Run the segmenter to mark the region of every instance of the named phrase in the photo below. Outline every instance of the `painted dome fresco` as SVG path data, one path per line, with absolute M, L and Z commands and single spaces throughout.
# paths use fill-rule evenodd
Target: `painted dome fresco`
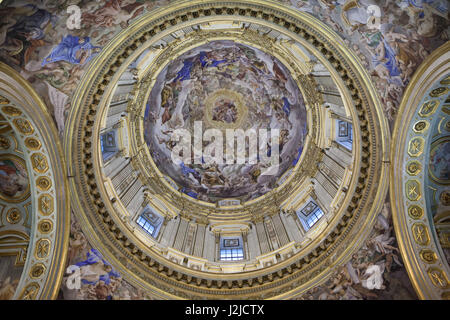
M 271 190 L 284 172 L 298 161 L 302 150 L 306 131 L 306 109 L 299 89 L 287 69 L 278 59 L 255 48 L 232 41 L 220 40 L 205 44 L 190 50 L 168 64 L 158 76 L 148 99 L 144 120 L 145 140 L 157 167 L 181 186 L 185 193 L 197 199 L 214 202 L 222 198 L 240 198 L 245 201 L 262 195 Z M 189 156 L 182 155 L 184 161 L 172 161 L 172 152 L 175 152 L 178 142 L 171 138 L 174 131 L 184 128 L 194 140 L 196 134 L 200 136 L 201 144 L 194 144 Z M 279 166 L 273 169 L 270 163 L 264 164 L 258 163 L 262 146 L 267 157 L 271 155 L 272 148 L 271 137 L 267 137 L 267 146 L 259 145 L 259 153 L 255 152 L 257 147 L 256 136 L 260 129 L 266 129 L 268 134 L 278 139 Z M 220 130 L 223 146 L 220 159 L 219 152 L 211 151 L 214 158 L 210 162 L 206 158 L 208 149 L 218 142 L 214 139 L 202 139 L 203 132 L 207 133 L 209 129 Z M 246 137 L 256 143 L 245 143 L 244 160 L 239 162 L 237 158 L 240 145 L 235 148 L 234 137 L 245 133 L 249 128 L 255 135 Z M 233 158 L 230 162 L 227 158 L 229 152 Z M 228 138 L 228 133 L 232 134 L 233 141 Z

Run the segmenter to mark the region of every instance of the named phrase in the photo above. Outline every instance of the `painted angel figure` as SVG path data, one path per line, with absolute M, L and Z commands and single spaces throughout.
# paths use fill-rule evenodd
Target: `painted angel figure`
M 103 7 L 99 8 L 93 12 L 84 12 L 82 16 L 83 23 L 87 24 L 88 26 L 103 27 L 112 27 L 119 24 L 123 27 L 126 27 L 130 21 L 143 12 L 145 4 L 137 3 L 136 4 L 136 0 L 108 0 Z

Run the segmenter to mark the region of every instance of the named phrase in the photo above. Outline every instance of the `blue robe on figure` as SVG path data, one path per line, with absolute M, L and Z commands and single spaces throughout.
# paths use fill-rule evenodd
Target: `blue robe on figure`
M 290 110 L 291 112 L 289 100 L 285 97 L 283 97 L 283 108 L 282 108 L 283 110 L 286 114 L 288 117 L 290 114 Z
M 68 62 L 72 64 L 80 64 L 81 59 L 77 59 L 76 55 L 79 50 L 92 50 L 100 47 L 93 46 L 90 42 L 90 37 L 84 37 L 84 42 L 80 42 L 80 38 L 78 36 L 66 35 L 62 40 L 42 62 L 42 66 L 45 66 L 46 64 L 60 61 L 64 61 Z M 91 52 L 90 56 L 82 63 L 84 64 L 91 60 L 94 56 L 94 53 Z
M 91 265 L 96 263 L 100 261 L 102 261 L 104 265 L 110 265 L 107 261 L 103 259 L 102 255 L 95 249 L 91 249 L 87 254 L 87 259 L 85 260 L 75 264 L 77 266 L 81 268 L 82 266 Z M 101 275 L 98 280 L 104 281 L 107 286 L 110 282 L 110 277 L 112 276 L 118 278 L 120 277 L 120 274 L 112 269 L 109 273 L 105 275 Z M 80 281 L 84 284 L 90 284 L 94 285 L 98 282 L 96 281 L 94 282 L 86 280 L 87 279 L 83 279 Z

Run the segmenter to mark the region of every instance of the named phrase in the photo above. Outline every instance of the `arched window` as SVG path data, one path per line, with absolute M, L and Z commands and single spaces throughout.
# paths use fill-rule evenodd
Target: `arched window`
M 221 237 L 220 242 L 220 254 L 219 259 L 222 261 L 235 261 L 244 260 L 243 240 L 242 237 Z

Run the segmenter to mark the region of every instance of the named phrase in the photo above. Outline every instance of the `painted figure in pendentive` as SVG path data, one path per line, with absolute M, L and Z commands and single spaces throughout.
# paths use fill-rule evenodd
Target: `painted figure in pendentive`
M 96 55 L 100 52 L 101 48 L 97 46 L 91 45 L 89 37 L 80 38 L 77 36 L 68 35 L 63 37 L 61 41 L 42 62 L 42 67 L 49 63 L 52 63 L 60 61 L 64 61 L 68 62 L 72 64 L 76 64 L 83 65 L 92 59 Z

